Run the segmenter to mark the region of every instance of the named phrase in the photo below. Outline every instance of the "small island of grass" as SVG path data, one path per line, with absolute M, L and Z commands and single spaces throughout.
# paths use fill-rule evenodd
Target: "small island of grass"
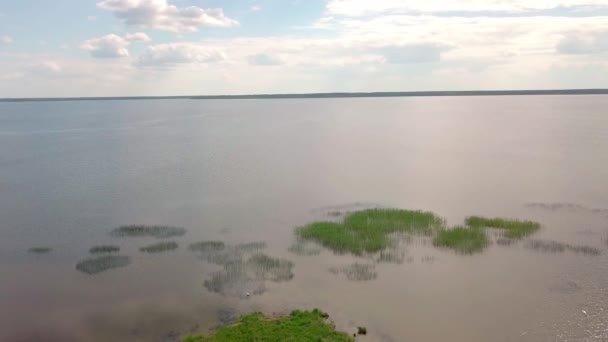
M 280 341 L 291 341 L 296 342 L 315 341 L 341 342 L 346 341 L 351 342 L 355 340 L 346 333 L 336 331 L 332 325 L 327 319 L 328 315 L 317 309 L 311 311 L 293 311 L 289 316 L 283 317 L 267 317 L 259 313 L 252 314 L 241 317 L 235 324 L 221 328 L 213 336 L 193 336 L 187 337 L 182 341 L 187 342 L 219 342 L 228 341 L 232 342 L 247 341 L 271 342 Z
M 33 247 L 28 249 L 28 252 L 34 254 L 46 254 L 51 252 L 52 250 L 52 248 L 48 247 Z
M 471 216 L 466 218 L 465 225 L 448 229 L 444 219 L 431 212 L 401 209 L 373 208 L 348 213 L 342 221 L 323 221 L 311 223 L 296 229 L 298 241 L 307 241 L 314 242 L 337 253 L 350 253 L 357 255 L 381 253 L 378 260 L 383 260 L 387 256 L 386 251 L 396 244 L 395 234 L 415 234 L 433 238 L 433 246 L 452 249 L 461 254 L 472 254 L 481 251 L 491 243 L 486 233 L 486 228 L 493 228 L 502 230 L 501 242 L 518 240 L 528 236 L 540 229 L 541 225 L 535 221 L 499 218 L 487 218 L 479 216 Z M 397 258 L 397 262 L 403 259 Z
M 92 254 L 103 254 L 116 253 L 120 251 L 120 247 L 119 246 L 107 245 L 100 245 L 98 246 L 94 246 L 89 249 L 89 253 Z
M 504 236 L 508 238 L 519 239 L 529 235 L 540 229 L 540 224 L 536 222 L 520 220 L 499 218 L 488 218 L 477 216 L 466 217 L 465 223 L 470 227 L 475 228 L 495 228 L 504 230 Z
M 443 247 L 452 249 L 459 253 L 466 254 L 471 254 L 482 251 L 488 244 L 488 239 L 484 231 L 479 228 L 456 227 L 451 229 L 442 231 L 437 234 L 433 240 L 433 245 L 437 247 Z
M 374 253 L 385 249 L 390 246 L 391 240 L 388 234 L 397 233 L 412 233 L 426 235 L 430 235 L 444 226 L 444 220 L 433 213 L 428 212 L 398 209 L 368 209 L 348 214 L 341 223 L 335 222 L 315 222 L 297 229 L 298 236 L 303 239 L 314 241 L 338 253 L 351 253 L 357 255 L 365 253 Z

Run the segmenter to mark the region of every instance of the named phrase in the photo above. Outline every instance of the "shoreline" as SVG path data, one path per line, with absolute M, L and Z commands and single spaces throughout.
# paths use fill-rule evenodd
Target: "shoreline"
M 252 94 L 230 95 L 196 95 L 174 96 L 134 96 L 104 97 L 43 97 L 21 98 L 0 98 L 0 102 L 39 102 L 62 101 L 96 101 L 119 100 L 212 100 L 253 99 L 307 99 L 340 98 L 370 98 L 393 97 L 452 97 L 475 96 L 530 96 L 553 95 L 608 95 L 608 89 L 555 89 L 551 90 L 499 90 L 477 91 L 421 91 L 399 92 L 346 92 L 312 93 L 274 94 Z

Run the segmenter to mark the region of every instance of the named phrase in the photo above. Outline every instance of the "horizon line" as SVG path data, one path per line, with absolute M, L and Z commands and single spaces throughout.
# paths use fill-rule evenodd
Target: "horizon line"
M 93 96 L 71 97 L 16 97 L 0 98 L 0 102 L 33 102 L 56 101 L 85 101 L 108 100 L 150 100 L 173 99 L 208 100 L 231 99 L 288 99 L 311 98 L 362 98 L 385 97 L 434 97 L 457 96 L 491 96 L 554 95 L 608 95 L 608 88 L 589 88 L 587 89 L 553 89 L 543 90 L 539 89 L 521 90 L 475 90 L 453 91 L 385 91 L 363 92 L 327 92 L 305 93 L 279 93 L 257 94 L 217 95 L 178 95 L 156 96 Z

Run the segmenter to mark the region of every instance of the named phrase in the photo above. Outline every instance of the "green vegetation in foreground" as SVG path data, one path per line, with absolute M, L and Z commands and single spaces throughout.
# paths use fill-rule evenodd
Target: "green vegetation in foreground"
M 233 325 L 224 327 L 219 330 L 212 336 L 206 337 L 200 336 L 186 337 L 183 342 L 219 342 L 228 341 L 232 342 L 247 341 L 267 342 L 284 341 L 298 342 L 311 341 L 325 341 L 329 342 L 354 341 L 350 336 L 345 333 L 336 331 L 326 319 L 328 315 L 316 309 L 312 311 L 293 311 L 288 317 L 274 318 L 266 317 L 259 313 L 250 314 L 242 317 Z
M 499 218 L 487 218 L 476 216 L 473 216 L 466 218 L 465 222 L 469 227 L 476 228 L 487 228 L 485 227 L 501 229 L 505 230 L 504 235 L 505 237 L 510 238 L 519 239 L 529 235 L 540 229 L 540 224 L 536 222 L 530 221 L 515 220 Z
M 359 256 L 365 252 L 372 253 L 386 249 L 392 243 L 388 235 L 394 233 L 412 233 L 429 235 L 444 226 L 444 220 L 430 212 L 395 209 L 369 209 L 347 214 L 342 223 L 330 222 L 317 222 L 298 228 L 297 233 L 301 238 L 314 241 L 339 253 L 352 253 Z
M 484 231 L 480 228 L 453 227 L 452 229 L 440 231 L 433 240 L 433 245 L 437 247 L 443 247 L 450 248 L 459 253 L 466 254 L 471 254 L 482 251 L 488 244 L 488 239 Z

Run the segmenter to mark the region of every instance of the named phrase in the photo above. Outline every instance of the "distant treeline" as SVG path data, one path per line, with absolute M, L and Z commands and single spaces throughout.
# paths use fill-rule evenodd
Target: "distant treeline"
M 608 94 L 608 89 L 564 89 L 560 90 L 508 90 L 486 91 L 427 91 L 405 92 L 344 92 L 322 93 L 288 94 L 262 94 L 240 95 L 206 95 L 184 96 L 137 96 L 115 97 L 68 97 L 62 98 L 58 97 L 54 98 L 0 98 L 0 102 L 54 101 L 79 101 L 102 100 L 156 100 L 179 99 L 205 100 L 228 99 L 290 99 L 313 98 L 351 98 L 374 97 L 421 97 L 444 96 L 509 96 L 532 95 L 583 95 Z

